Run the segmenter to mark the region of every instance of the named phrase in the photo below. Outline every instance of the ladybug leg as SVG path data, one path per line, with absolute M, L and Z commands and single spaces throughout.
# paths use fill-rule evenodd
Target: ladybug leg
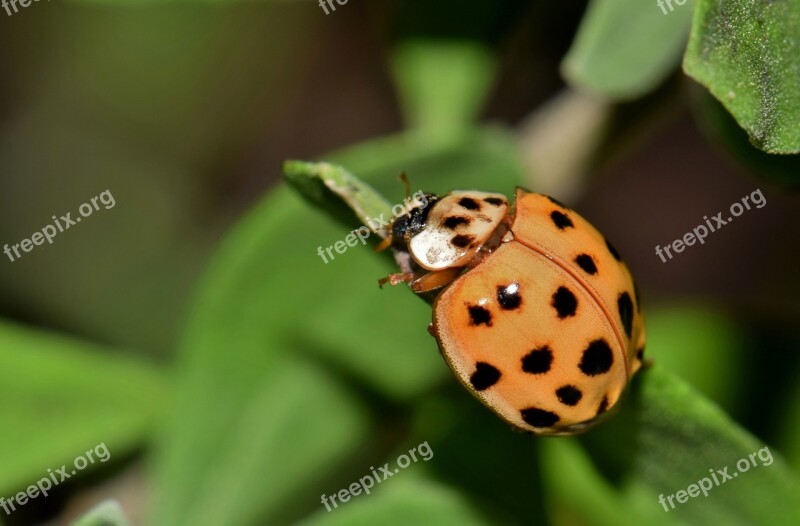
M 409 272 L 404 273 L 394 273 L 390 275 L 379 280 L 379 285 L 381 288 L 387 283 L 394 286 L 400 283 L 411 283 L 416 277 L 415 273 Z
M 456 279 L 462 271 L 461 267 L 449 268 L 439 271 L 430 272 L 412 281 L 409 285 L 415 293 L 422 293 L 434 290 L 442 287 L 450 283 Z

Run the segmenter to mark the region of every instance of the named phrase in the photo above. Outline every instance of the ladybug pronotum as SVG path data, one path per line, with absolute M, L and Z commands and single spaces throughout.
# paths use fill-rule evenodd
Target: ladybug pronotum
M 447 364 L 466 389 L 513 427 L 540 435 L 576 434 L 600 422 L 619 402 L 631 377 L 641 368 L 645 341 L 644 319 L 633 279 L 617 251 L 589 222 L 553 198 L 517 188 L 514 211 L 505 195 L 472 191 L 455 191 L 441 197 L 427 194 L 425 202 L 394 221 L 382 248 L 391 245 L 405 258 L 403 272 L 391 275 L 380 282 L 407 283 L 417 294 L 435 294 L 431 331 Z

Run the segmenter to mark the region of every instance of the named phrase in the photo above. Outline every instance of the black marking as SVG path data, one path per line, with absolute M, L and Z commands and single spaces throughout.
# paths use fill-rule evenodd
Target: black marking
M 582 392 L 574 386 L 570 385 L 565 385 L 556 390 L 556 394 L 560 402 L 566 405 L 571 406 L 575 406 L 579 402 L 582 397 Z
M 521 410 L 522 419 L 528 424 L 534 427 L 541 428 L 551 427 L 560 420 L 559 416 L 555 413 L 534 407 Z
M 478 362 L 476 365 L 476 369 L 470 378 L 470 382 L 477 391 L 482 391 L 494 385 L 500 379 L 501 375 L 500 371 L 496 368 L 489 364 L 484 362 Z
M 492 326 L 492 317 L 490 311 L 485 308 L 481 306 L 468 306 L 468 310 L 470 318 L 470 325 L 477 326 L 482 324 L 488 327 Z
M 608 406 L 609 404 L 607 396 L 605 396 L 598 407 L 596 414 L 596 417 L 599 416 L 604 413 L 608 410 Z
M 552 203 L 564 209 L 568 209 L 568 207 L 558 200 L 550 196 L 542 194 L 545 197 Z
M 450 216 L 443 221 L 443 225 L 447 228 L 452 230 L 456 228 L 461 225 L 468 225 L 471 221 L 468 217 L 454 216 Z
M 575 263 L 579 265 L 585 272 L 591 275 L 595 275 L 597 272 L 597 268 L 593 258 L 589 255 L 584 253 L 579 255 L 575 259 Z
M 522 299 L 519 293 L 519 285 L 516 281 L 510 284 L 511 285 L 497 287 L 497 299 L 500 306 L 503 310 L 512 310 L 517 309 L 521 305 Z
M 500 198 L 494 197 L 488 197 L 490 198 L 485 198 L 484 201 L 494 206 L 500 206 L 504 204 L 505 200 Z
M 608 372 L 613 364 L 613 354 L 611 348 L 605 339 L 598 339 L 591 342 L 583 352 L 579 368 L 586 376 L 594 376 Z
M 621 256 L 620 255 L 616 249 L 608 240 L 609 239 L 604 238 L 607 248 L 612 255 L 616 260 L 621 262 L 622 260 Z
M 618 311 L 626 334 L 630 339 L 632 332 L 632 325 L 634 313 L 632 300 L 628 292 L 624 292 L 618 296 Z
M 471 245 L 475 239 L 475 236 L 468 235 L 458 234 L 451 239 L 451 243 L 457 247 L 461 248 L 465 248 Z
M 458 204 L 464 208 L 470 210 L 480 210 L 480 204 L 472 198 L 464 197 L 459 200 Z
M 645 348 L 643 345 L 642 347 L 637 350 L 636 355 L 637 358 L 640 362 L 643 361 Z
M 547 373 L 551 367 L 553 359 L 553 354 L 550 348 L 546 345 L 536 349 L 534 349 L 522 358 L 522 371 L 532 374 L 540 374 Z
M 552 211 L 550 216 L 555 225 L 561 230 L 574 227 L 572 220 L 565 214 L 559 211 Z
M 561 285 L 553 295 L 551 304 L 556 310 L 558 317 L 562 319 L 573 316 L 575 315 L 577 308 L 577 299 L 573 293 L 565 287 Z

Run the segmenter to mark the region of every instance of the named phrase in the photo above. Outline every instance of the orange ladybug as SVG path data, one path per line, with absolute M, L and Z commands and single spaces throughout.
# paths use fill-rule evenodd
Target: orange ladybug
M 600 422 L 619 402 L 629 381 L 642 365 L 645 337 L 644 320 L 633 278 L 617 251 L 588 221 L 553 198 L 517 188 L 513 212 L 505 195 L 473 191 L 455 191 L 441 197 L 426 193 L 426 202 L 393 221 L 390 235 L 381 248 L 392 245 L 398 252 L 403 271 L 383 279 L 381 283 L 407 283 L 417 294 L 435 294 L 431 331 L 447 364 L 466 389 L 513 427 L 540 435 L 562 435 L 578 433 Z

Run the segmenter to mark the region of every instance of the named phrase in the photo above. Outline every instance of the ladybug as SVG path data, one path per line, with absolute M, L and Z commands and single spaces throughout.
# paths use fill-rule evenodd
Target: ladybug
M 615 248 L 585 219 L 552 197 L 516 188 L 514 210 L 505 195 L 473 191 L 454 191 L 441 197 L 432 194 L 390 224 L 390 234 L 378 248 L 394 247 L 403 271 L 386 277 L 380 283 L 407 283 L 416 294 L 433 296 L 433 319 L 428 331 L 434 336 L 445 361 L 465 388 L 505 421 L 520 430 L 539 435 L 567 435 L 581 432 L 604 420 L 618 404 L 631 378 L 642 366 L 645 338 L 644 319 L 633 277 Z

